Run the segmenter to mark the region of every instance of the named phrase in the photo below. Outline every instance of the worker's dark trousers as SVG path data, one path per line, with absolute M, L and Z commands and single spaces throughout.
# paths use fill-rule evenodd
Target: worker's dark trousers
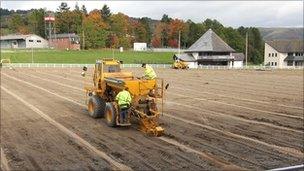
M 120 113 L 120 117 L 121 119 L 120 120 L 124 122 L 126 119 L 128 112 L 128 108 L 122 108 Z

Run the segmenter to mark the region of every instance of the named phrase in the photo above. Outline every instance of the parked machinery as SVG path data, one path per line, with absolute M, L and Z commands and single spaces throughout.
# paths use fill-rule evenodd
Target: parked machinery
M 188 69 L 189 67 L 187 63 L 188 62 L 181 61 L 179 60 L 175 60 L 172 66 L 173 69 Z
M 88 99 L 87 103 L 88 107 L 88 112 L 93 118 L 104 117 L 107 124 L 112 127 L 119 126 L 128 126 L 131 124 L 126 124 L 120 123 L 120 116 L 119 114 L 120 110 L 115 99 L 116 95 L 123 89 L 127 87 L 132 97 L 132 102 L 128 114 L 128 123 L 135 122 L 139 122 L 139 129 L 143 132 L 157 136 L 161 136 L 165 130 L 157 124 L 160 114 L 160 112 L 157 106 L 157 100 L 160 100 L 163 107 L 164 89 L 168 89 L 168 83 L 164 88 L 164 83 L 163 79 L 147 80 L 139 78 L 135 78 L 131 72 L 122 72 L 120 66 L 121 62 L 113 59 L 104 59 L 102 60 L 97 60 L 94 69 L 92 79 L 93 83 L 92 86 L 84 86 Z M 86 75 L 87 68 L 84 66 L 82 76 Z

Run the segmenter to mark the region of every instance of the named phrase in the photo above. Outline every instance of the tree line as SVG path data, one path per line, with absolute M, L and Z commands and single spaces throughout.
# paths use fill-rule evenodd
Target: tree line
M 253 27 L 240 27 L 238 28 L 226 27 L 216 20 L 207 19 L 200 23 L 196 23 L 190 20 L 185 21 L 180 19 L 172 18 L 165 14 L 162 16 L 161 20 L 154 20 L 147 17 L 137 18 L 133 18 L 121 13 L 113 14 L 108 6 L 104 5 L 101 9 L 95 9 L 89 12 L 83 4 L 80 8 L 77 3 L 72 11 L 66 3 L 62 2 L 55 12 L 55 29 L 56 33 L 77 33 L 81 38 L 80 42 L 83 49 L 108 48 L 117 48 L 122 46 L 127 49 L 132 47 L 134 42 L 146 42 L 149 47 L 160 48 L 177 48 L 180 34 L 180 44 L 181 48 L 188 48 L 206 32 L 210 28 L 222 38 L 229 45 L 238 52 L 245 52 L 245 42 L 246 32 L 248 35 L 248 61 L 257 64 L 263 62 L 263 41 L 260 33 L 258 29 Z M 17 33 L 26 34 L 33 33 L 45 38 L 47 38 L 45 25 L 44 23 L 45 9 L 17 10 L 18 11 L 3 9 L 1 7 L 1 35 L 12 33 Z

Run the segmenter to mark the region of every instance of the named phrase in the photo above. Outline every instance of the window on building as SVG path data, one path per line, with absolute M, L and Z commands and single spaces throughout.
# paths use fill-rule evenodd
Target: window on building
M 274 62 L 274 66 L 277 66 L 277 62 Z
M 275 57 L 277 57 L 277 53 L 275 53 Z
M 293 56 L 293 53 L 288 53 L 288 56 Z
M 272 53 L 272 57 L 274 57 L 274 53 Z
M 38 43 L 41 43 L 41 40 L 37 40 Z
M 293 66 L 293 61 L 287 61 L 287 66 Z
M 269 57 L 271 57 L 271 53 L 269 53 Z
M 271 62 L 271 66 L 274 66 L 273 62 Z
M 29 42 L 35 42 L 33 40 L 29 40 Z

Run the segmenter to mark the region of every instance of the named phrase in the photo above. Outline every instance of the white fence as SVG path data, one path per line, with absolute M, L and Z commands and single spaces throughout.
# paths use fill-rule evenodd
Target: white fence
M 11 66 L 14 67 L 25 67 L 31 68 L 36 67 L 55 68 L 68 68 L 81 67 L 85 66 L 88 67 L 92 67 L 95 65 L 93 64 L 65 64 L 45 63 L 10 63 L 12 64 L 7 63 L 3 63 L 2 66 L 3 67 L 7 67 Z M 250 66 L 238 68 L 234 68 L 227 66 L 204 66 L 200 65 L 199 64 L 198 69 L 206 69 L 225 70 L 231 69 L 240 70 L 249 69 L 258 70 L 263 70 L 282 69 L 304 69 L 304 67 L 302 66 L 290 66 L 283 68 L 277 68 L 269 66 Z M 168 64 L 148 64 L 150 65 L 154 68 L 171 68 L 172 65 Z M 125 68 L 134 68 L 141 67 L 141 64 L 122 64 L 122 67 Z

